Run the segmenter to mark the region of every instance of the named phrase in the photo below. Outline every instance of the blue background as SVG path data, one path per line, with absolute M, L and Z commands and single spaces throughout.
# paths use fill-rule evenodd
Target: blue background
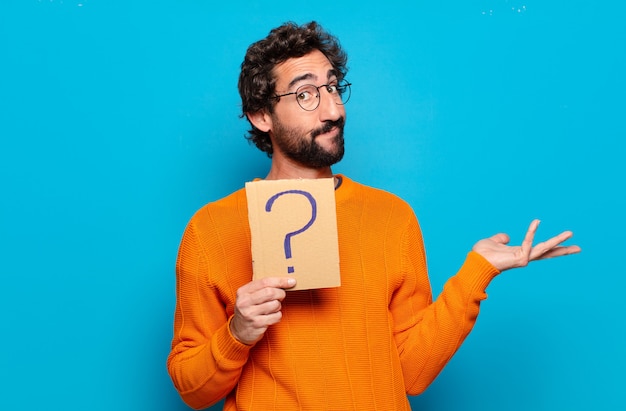
M 542 410 L 615 409 L 624 406 L 625 333 L 624 274 L 624 195 L 626 119 L 626 3 L 615 1 L 414 1 L 348 1 L 313 4 L 288 1 L 188 1 L 2 0 L 0 7 L 0 176 L 1 288 L 0 410 L 185 410 L 164 368 L 172 331 L 175 257 L 184 226 L 196 209 L 239 188 L 252 178 L 265 176 L 270 160 L 243 139 L 247 123 L 238 117 L 237 75 L 246 47 L 286 20 L 303 23 L 315 19 L 340 38 L 351 59 L 348 78 L 354 85 L 348 112 L 346 158 L 333 169 L 358 181 L 391 191 L 411 202 L 423 227 L 434 294 L 457 269 L 474 242 L 503 230 L 518 244 L 531 218 L 541 218 L 540 240 L 570 228 L 584 253 L 504 273 L 492 283 L 475 329 L 441 375 L 422 396 L 410 398 L 415 410 Z

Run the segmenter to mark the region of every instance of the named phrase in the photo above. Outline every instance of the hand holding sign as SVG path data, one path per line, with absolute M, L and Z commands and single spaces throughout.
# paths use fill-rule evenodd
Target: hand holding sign
M 293 287 L 296 282 L 294 278 L 267 277 L 262 279 L 253 281 L 246 284 L 238 289 L 233 319 L 230 323 L 230 332 L 236 339 L 245 344 L 251 345 L 262 338 L 269 326 L 276 324 L 282 319 L 281 304 L 286 295 L 285 289 Z
M 340 286 L 339 262 L 334 187 L 333 178 L 309 180 L 271 180 L 246 183 L 246 191 L 248 203 L 248 213 L 252 238 L 252 252 L 254 279 L 284 275 L 285 271 L 297 279 L 297 285 L 292 290 L 334 287 Z M 286 270 L 286 259 L 291 261 Z

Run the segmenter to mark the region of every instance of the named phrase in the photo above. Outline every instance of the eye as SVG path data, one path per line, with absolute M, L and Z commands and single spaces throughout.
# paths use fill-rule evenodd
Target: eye
M 306 101 L 310 99 L 311 99 L 311 95 L 310 91 L 302 91 L 297 94 L 297 99 L 300 101 Z
M 311 86 L 304 86 L 297 90 L 297 92 L 296 97 L 299 102 L 306 102 L 311 100 L 317 97 L 317 90 L 315 87 Z
M 341 92 L 338 87 L 337 84 L 330 84 L 326 86 L 326 89 L 329 94 L 336 94 Z

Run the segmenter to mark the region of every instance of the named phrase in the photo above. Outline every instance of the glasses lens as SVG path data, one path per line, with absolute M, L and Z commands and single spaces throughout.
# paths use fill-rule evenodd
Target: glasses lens
M 306 85 L 299 87 L 296 91 L 296 98 L 299 105 L 305 110 L 310 111 L 314 110 L 318 107 L 319 103 L 319 91 L 315 86 L 311 85 Z
M 351 87 L 350 89 L 351 84 L 348 82 L 344 80 L 343 80 L 337 84 L 337 94 L 339 98 L 338 104 L 343 104 L 347 103 L 351 96 Z

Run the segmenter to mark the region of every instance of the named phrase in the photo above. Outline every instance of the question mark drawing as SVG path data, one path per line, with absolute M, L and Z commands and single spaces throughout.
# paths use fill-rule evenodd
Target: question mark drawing
M 316 219 L 317 215 L 317 205 L 313 196 L 308 192 L 300 190 L 287 190 L 273 195 L 267 202 L 265 208 L 266 212 L 271 212 L 271 208 L 275 200 L 279 197 L 286 194 L 297 194 L 305 196 L 310 202 L 312 209 L 312 214 L 311 218 L 305 226 L 295 231 L 286 234 L 284 241 L 284 250 L 286 259 L 290 259 L 292 257 L 291 246 L 291 238 L 296 235 L 300 234 L 310 228 Z M 294 273 L 294 267 L 292 266 L 288 266 L 288 273 Z

